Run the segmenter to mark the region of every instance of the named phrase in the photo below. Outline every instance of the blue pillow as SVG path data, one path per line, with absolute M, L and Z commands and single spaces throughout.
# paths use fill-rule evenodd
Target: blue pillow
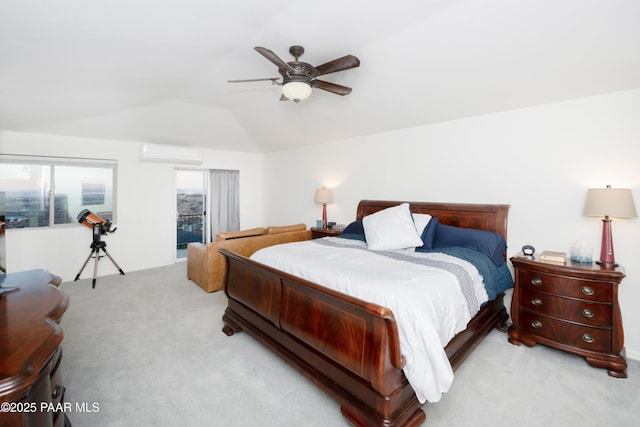
M 339 237 L 347 239 L 358 240 L 366 242 L 365 234 L 363 225 L 361 221 L 354 221 L 344 228 L 343 233 L 337 237 Z
M 366 242 L 366 239 L 364 234 L 350 233 L 343 233 L 335 237 L 345 239 L 356 240 L 364 242 Z
M 438 217 L 432 217 L 423 231 L 421 238 L 424 244 L 419 248 L 425 249 L 429 249 L 433 248 L 433 244 L 438 224 Z
M 343 234 L 365 234 L 364 229 L 362 222 L 362 221 L 358 220 L 351 223 L 343 230 Z
M 498 233 L 482 230 L 457 227 L 441 224 L 438 223 L 433 244 L 433 248 L 444 247 L 463 247 L 477 250 L 489 256 L 495 265 L 498 266 L 505 264 L 504 253 L 507 247 L 505 240 Z

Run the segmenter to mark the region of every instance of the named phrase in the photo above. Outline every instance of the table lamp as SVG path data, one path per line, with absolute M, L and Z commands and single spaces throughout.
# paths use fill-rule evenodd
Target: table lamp
M 637 213 L 632 194 L 631 189 L 615 189 L 608 185 L 606 188 L 602 188 L 588 189 L 583 214 L 586 216 L 594 216 L 603 217 L 602 240 L 600 260 L 595 262 L 605 267 L 612 268 L 618 265 L 615 261 L 610 217 L 625 218 L 633 218 L 637 217 Z
M 324 188 L 320 189 L 317 189 L 315 193 L 315 203 L 323 205 L 322 216 L 323 224 L 323 228 L 327 228 L 327 218 L 326 203 L 333 203 L 332 190 Z

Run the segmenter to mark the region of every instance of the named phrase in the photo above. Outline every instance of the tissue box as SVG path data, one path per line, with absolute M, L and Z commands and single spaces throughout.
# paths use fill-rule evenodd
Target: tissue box
M 592 257 L 593 249 L 586 247 L 571 247 L 570 252 L 570 257 L 571 261 L 582 263 L 592 263 Z

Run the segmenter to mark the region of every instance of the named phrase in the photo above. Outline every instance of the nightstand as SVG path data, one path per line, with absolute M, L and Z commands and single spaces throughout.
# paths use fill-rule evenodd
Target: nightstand
M 339 236 L 342 234 L 343 230 L 341 229 L 339 230 L 331 228 L 323 228 L 311 227 L 312 235 L 312 239 L 314 239 L 326 237 L 334 237 Z
M 570 353 L 584 357 L 591 366 L 608 369 L 608 374 L 613 377 L 627 378 L 624 345 L 624 333 L 618 299 L 618 286 L 625 276 L 623 267 L 611 269 L 603 268 L 596 264 L 573 263 L 569 260 L 563 265 L 542 262 L 537 259 L 528 259 L 516 256 L 510 259 L 514 267 L 515 284 L 511 307 L 511 315 L 513 323 L 509 330 L 509 342 L 515 345 L 523 344 L 530 346 L 540 343 Z

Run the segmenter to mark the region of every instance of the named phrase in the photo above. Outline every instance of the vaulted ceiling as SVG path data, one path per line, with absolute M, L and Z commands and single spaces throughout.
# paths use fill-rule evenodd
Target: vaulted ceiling
M 563 100 L 640 87 L 640 0 L 433 0 L 335 1 L 258 0 L 236 1 L 208 0 L 1 0 L 0 5 L 0 129 L 95 138 L 160 143 L 249 152 L 263 152 L 388 131 Z M 296 43 L 307 49 L 301 60 L 316 66 L 350 53 L 360 58 L 361 67 L 324 76 L 324 80 L 354 88 L 351 94 L 343 97 L 317 89 L 303 102 L 280 101 L 281 87 L 267 81 L 229 84 L 226 80 L 279 77 L 276 66 L 252 49 L 259 45 L 270 49 L 285 61 L 293 61 L 287 50 Z

